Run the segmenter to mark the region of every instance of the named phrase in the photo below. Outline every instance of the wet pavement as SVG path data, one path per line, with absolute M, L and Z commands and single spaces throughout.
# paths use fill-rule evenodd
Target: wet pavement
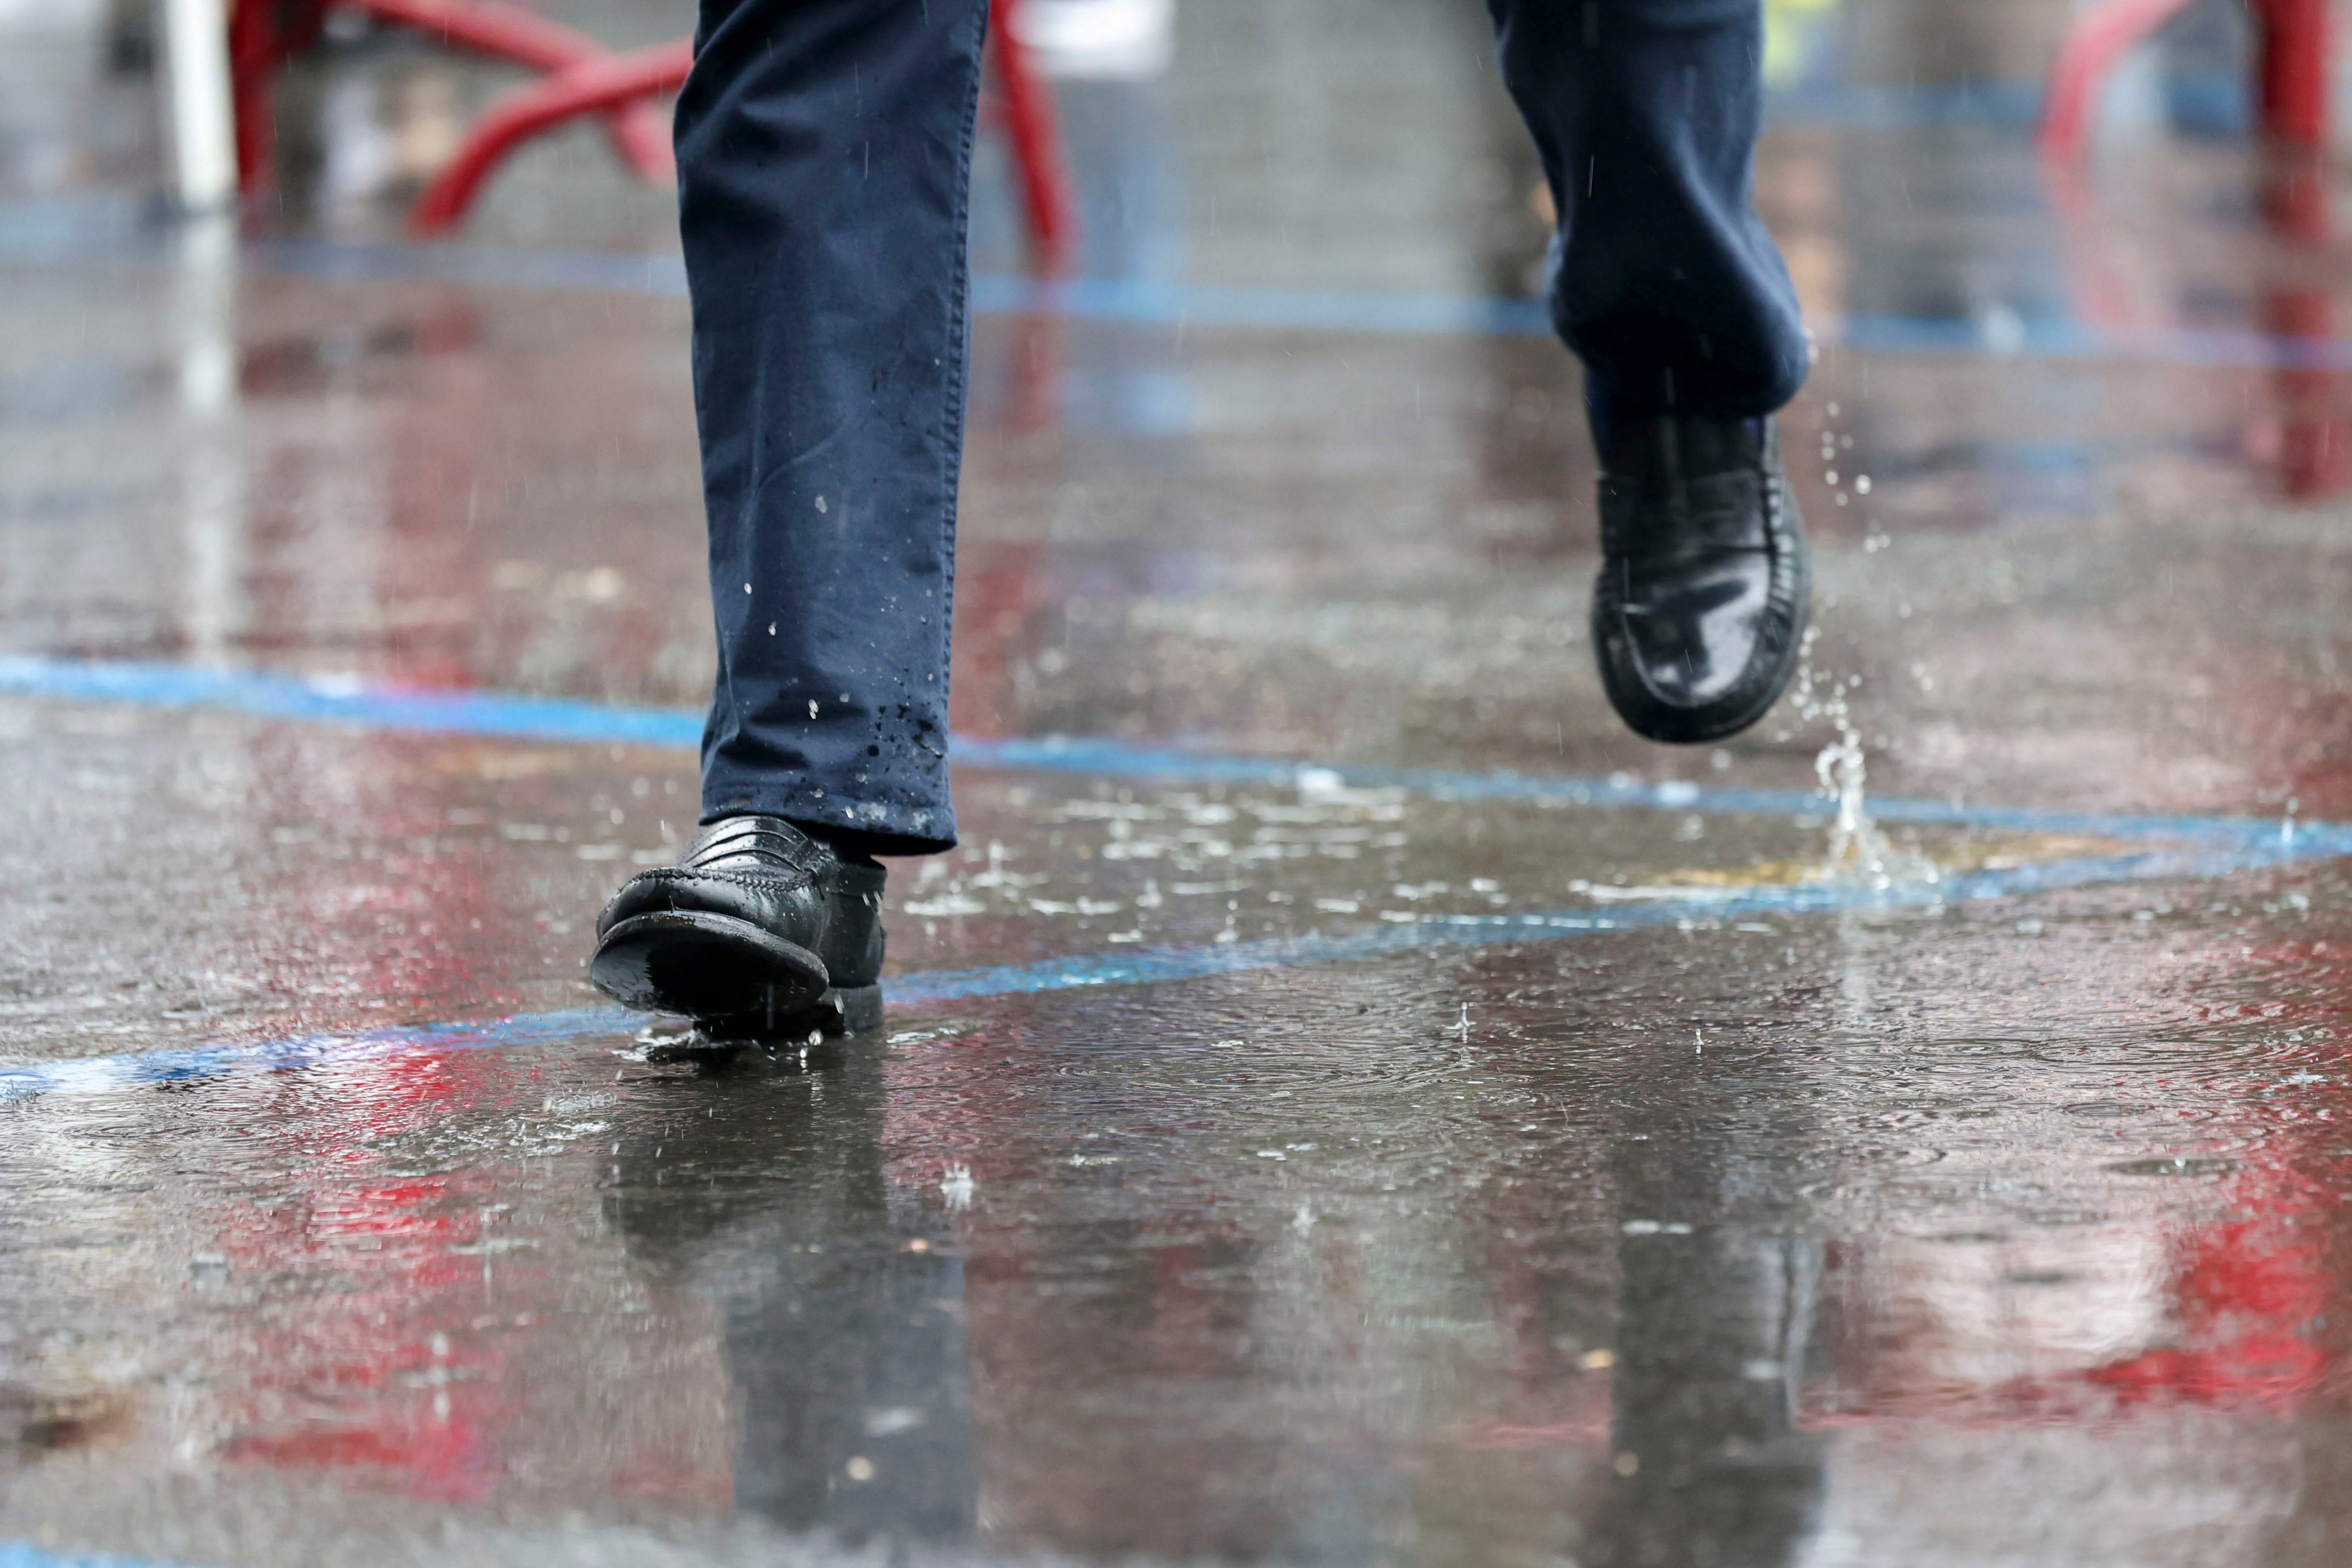
M 394 208 L 335 198 L 237 236 L 142 218 L 119 76 L 31 70 L 0 123 L 0 1564 L 1034 1563 L 2330 1565 L 2352 1553 L 2352 1131 L 2342 1038 L 2352 987 L 2349 340 L 2326 173 L 2207 141 L 2147 145 L 2053 184 L 2000 117 L 1884 125 L 1867 88 L 1781 99 L 1759 177 L 1823 344 L 1785 431 L 1817 547 L 1820 629 L 1800 693 L 1728 747 L 1669 752 L 1623 735 L 1598 694 L 1582 621 L 1595 548 L 1573 368 L 1528 316 L 1523 159 L 1483 77 L 1475 6 L 1189 7 L 1166 76 L 1064 82 L 1090 247 L 1078 280 L 1033 291 L 987 169 L 955 679 L 961 851 L 893 871 L 888 1031 L 823 1050 L 685 1062 L 583 985 L 584 944 L 603 894 L 692 831 L 694 707 L 710 674 L 684 324 L 657 193 L 630 189 L 584 133 L 517 166 L 457 246 L 400 245 Z M 301 90 L 329 102 L 387 71 L 430 107 L 431 62 L 355 44 Z M 625 44 L 683 29 L 660 7 L 577 7 Z

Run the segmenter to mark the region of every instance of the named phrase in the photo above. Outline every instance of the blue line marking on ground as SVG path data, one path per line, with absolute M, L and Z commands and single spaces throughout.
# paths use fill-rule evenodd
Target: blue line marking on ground
M 1488 297 L 1300 289 L 1095 279 L 1038 280 L 1015 277 L 984 276 L 972 279 L 972 307 L 982 312 L 1050 315 L 1076 319 L 1157 326 L 1226 327 L 1422 336 L 1475 335 L 1549 337 L 1553 331 L 1548 308 L 1537 300 Z
M 467 735 L 532 742 L 695 747 L 700 741 L 702 717 L 682 710 L 624 707 L 513 694 L 373 686 L 354 680 L 140 663 L 0 656 L 0 693 L 176 709 L 220 710 L 266 719 L 343 724 L 364 729 L 431 735 Z M 953 737 L 950 758 L 961 768 L 1194 783 L 1296 789 L 1326 779 L 1351 789 L 1391 789 L 1448 801 L 1496 801 L 1823 818 L 1835 810 L 1822 795 L 1803 791 L 1706 788 L 1691 784 L 1301 761 L 1155 747 L 1108 737 Z M 2352 829 L 2238 817 L 2050 810 L 1897 799 L 1873 799 L 1869 810 L 1877 821 L 1970 829 L 2255 845 L 2284 837 L 2309 846 L 2343 841 Z
M 173 1565 L 131 1557 L 51 1551 L 25 1542 L 0 1542 L 0 1568 L 173 1568 Z
M 225 710 L 268 719 L 348 724 L 371 729 L 467 735 L 562 743 L 637 745 L 676 748 L 699 746 L 702 717 L 678 710 L 612 706 L 580 701 L 472 691 L 377 686 L 339 677 L 307 677 L 161 664 L 0 657 L 0 692 L 165 708 Z
M 1066 319 L 1160 327 L 1219 327 L 1401 335 L 1550 337 L 1549 308 L 1538 300 L 1491 297 L 1207 285 L 1091 278 L 1041 280 L 1020 277 L 982 276 L 972 278 L 970 299 L 978 312 L 1051 314 Z M 2065 319 L 2005 318 L 1999 323 L 1953 319 L 1855 317 L 1814 324 L 1824 343 L 1864 350 L 1916 354 L 2011 356 L 2064 360 L 2148 360 L 2206 367 L 2352 369 L 2352 339 L 2289 337 L 2250 330 L 2108 330 Z M 261 269 L 341 280 L 433 280 L 501 287 L 579 288 L 683 298 L 687 284 L 682 261 L 674 256 L 478 246 L 289 239 L 256 242 L 246 254 Z
M 1899 87 L 1877 87 L 1843 81 L 1766 89 L 1764 112 L 1767 128 L 1792 125 L 1871 131 L 1925 126 L 1977 126 L 2027 132 L 2040 123 L 2044 102 L 2042 82 L 1987 79 L 1948 83 L 1911 83 Z
M 1094 278 L 1043 281 L 1020 277 L 982 276 L 971 280 L 972 306 L 983 313 L 1048 313 L 1076 319 L 1160 327 L 1221 327 L 1402 335 L 1548 337 L 1553 330 L 1540 301 L 1498 297 L 1185 284 Z M 2352 370 L 2352 338 L 2283 336 L 2253 329 L 2107 329 L 2064 318 L 2011 318 L 1980 320 L 1953 318 L 1854 317 L 1813 323 L 1823 343 L 1865 351 L 2096 361 L 2149 361 L 2210 368 Z M 251 241 L 244 247 L 245 265 L 254 271 L 345 282 L 446 282 L 480 287 L 590 290 L 678 298 L 687 291 L 683 262 L 677 256 L 446 243 L 280 238 Z M 168 232 L 74 224 L 1 212 L 0 259 L 40 265 L 98 261 L 151 265 L 169 261 Z
M 1878 888 L 1851 882 L 1691 889 L 1675 894 L 1566 911 L 1439 915 L 1329 936 L 1318 933 L 1247 942 L 1124 950 L 974 969 L 920 971 L 886 978 L 887 1004 L 895 1013 L 1007 996 L 1151 985 L 1273 969 L 1372 960 L 1405 953 L 1529 944 L 1702 921 L 1717 923 L 1759 917 L 1800 918 L 1845 911 L 1937 907 L 2016 898 L 2100 883 L 2211 878 L 2352 854 L 2352 830 L 2333 828 L 2232 845 L 2077 858 Z M 553 1043 L 589 1036 L 633 1034 L 646 1019 L 611 1007 L 248 1043 L 169 1049 L 144 1053 L 0 1067 L 0 1102 L 103 1093 L 254 1072 L 334 1067 L 408 1055 Z
M 289 237 L 247 242 L 242 254 L 255 270 L 344 282 L 446 282 L 485 287 L 575 289 L 683 298 L 688 291 L 683 258 L 677 255 L 615 252 L 574 249 Z

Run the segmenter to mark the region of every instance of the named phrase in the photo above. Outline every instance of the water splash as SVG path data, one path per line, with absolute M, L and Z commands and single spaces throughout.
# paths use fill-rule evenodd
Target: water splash
M 1811 658 L 1818 630 L 1809 628 L 1802 646 L 1799 674 L 1792 696 L 1801 721 L 1827 720 L 1837 734 L 1816 756 L 1815 771 L 1822 794 L 1836 804 L 1826 860 L 1813 880 L 1833 883 L 1861 884 L 1875 892 L 1886 892 L 1899 883 L 1932 883 L 1942 880 L 1942 870 L 1930 859 L 1898 849 L 1869 816 L 1866 805 L 1866 755 L 1849 704 L 1849 694 L 1862 683 L 1859 675 L 1825 678 L 1816 673 Z
M 1832 826 L 1828 854 L 1821 880 L 1835 882 L 1859 881 L 1877 891 L 1885 891 L 1899 882 L 1937 881 L 1941 873 L 1930 861 L 1898 851 L 1868 815 L 1866 805 L 1866 759 L 1858 731 L 1841 716 L 1836 739 L 1820 750 L 1814 767 L 1822 793 L 1836 803 L 1837 810 Z

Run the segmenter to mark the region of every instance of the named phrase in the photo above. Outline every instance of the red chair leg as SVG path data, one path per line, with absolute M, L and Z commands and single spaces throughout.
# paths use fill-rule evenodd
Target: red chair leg
M 452 162 L 422 194 L 411 212 L 410 231 L 422 236 L 444 233 L 462 219 L 489 173 L 514 147 L 548 128 L 586 114 L 609 112 L 617 107 L 679 89 L 692 64 L 691 43 L 682 40 L 632 53 L 608 56 L 563 68 L 500 99 L 483 115 Z
M 420 197 L 411 213 L 410 230 L 422 236 L 445 233 L 462 220 L 490 172 L 514 147 L 548 128 L 588 113 L 610 113 L 632 108 L 651 113 L 643 99 L 680 88 L 692 64 L 690 42 L 680 41 L 628 55 L 598 57 L 556 68 L 543 81 L 509 95 L 485 113 L 450 163 Z M 1075 227 L 1069 183 L 1049 93 L 1032 69 L 1008 22 L 1018 0 L 992 0 L 992 56 L 1006 129 L 1013 146 L 1034 265 L 1042 274 L 1056 274 L 1066 267 Z M 526 13 L 519 25 L 509 7 L 474 4 L 451 6 L 446 0 L 345 0 L 380 16 L 421 26 L 463 16 L 472 30 L 446 37 L 520 58 L 520 48 L 545 48 L 548 25 Z M 472 27 L 486 11 L 492 18 L 487 28 Z
M 2304 147 L 2320 147 L 2327 141 L 2330 120 L 2331 21 L 2328 0 L 2255 0 L 2261 32 L 2257 67 L 2258 119 L 2263 134 L 2273 141 Z
M 277 70 L 295 53 L 314 42 L 320 34 L 328 0 L 233 0 L 228 14 L 232 101 L 241 193 L 250 197 L 272 187 L 275 177 L 275 135 L 270 88 Z
M 1074 203 L 1049 89 L 1034 73 L 1012 26 L 1019 0 L 992 0 L 991 43 L 1004 124 L 1011 141 L 1028 228 L 1033 267 L 1044 276 L 1058 275 L 1066 267 L 1075 230 Z
M 611 51 L 585 35 L 502 0 L 334 0 L 377 19 L 425 31 L 446 43 L 551 73 L 611 57 Z M 642 177 L 658 183 L 675 174 L 668 127 L 651 104 L 640 100 L 618 105 L 608 112 L 608 134 L 616 151 Z
M 249 199 L 270 188 L 275 183 L 275 141 L 270 87 L 278 61 L 273 31 L 263 18 L 263 7 L 251 0 L 245 0 L 230 16 L 231 89 L 240 193 Z

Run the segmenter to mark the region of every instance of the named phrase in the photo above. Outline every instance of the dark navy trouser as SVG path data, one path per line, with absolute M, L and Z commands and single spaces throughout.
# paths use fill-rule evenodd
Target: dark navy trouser
M 677 154 L 719 651 L 715 699 L 704 742 L 703 819 L 764 811 L 828 832 L 855 831 L 882 853 L 935 852 L 955 841 L 946 769 L 948 659 L 955 509 L 965 392 L 967 201 L 986 0 L 701 0 L 696 63 L 677 107 Z M 1807 363 L 1795 299 L 1779 254 L 1750 207 L 1751 152 L 1759 114 L 1760 0 L 1492 0 L 1505 80 L 1534 133 L 1562 221 L 1553 256 L 1552 312 L 1565 342 L 1582 358 L 1601 413 L 1763 415 L 1792 397 Z

